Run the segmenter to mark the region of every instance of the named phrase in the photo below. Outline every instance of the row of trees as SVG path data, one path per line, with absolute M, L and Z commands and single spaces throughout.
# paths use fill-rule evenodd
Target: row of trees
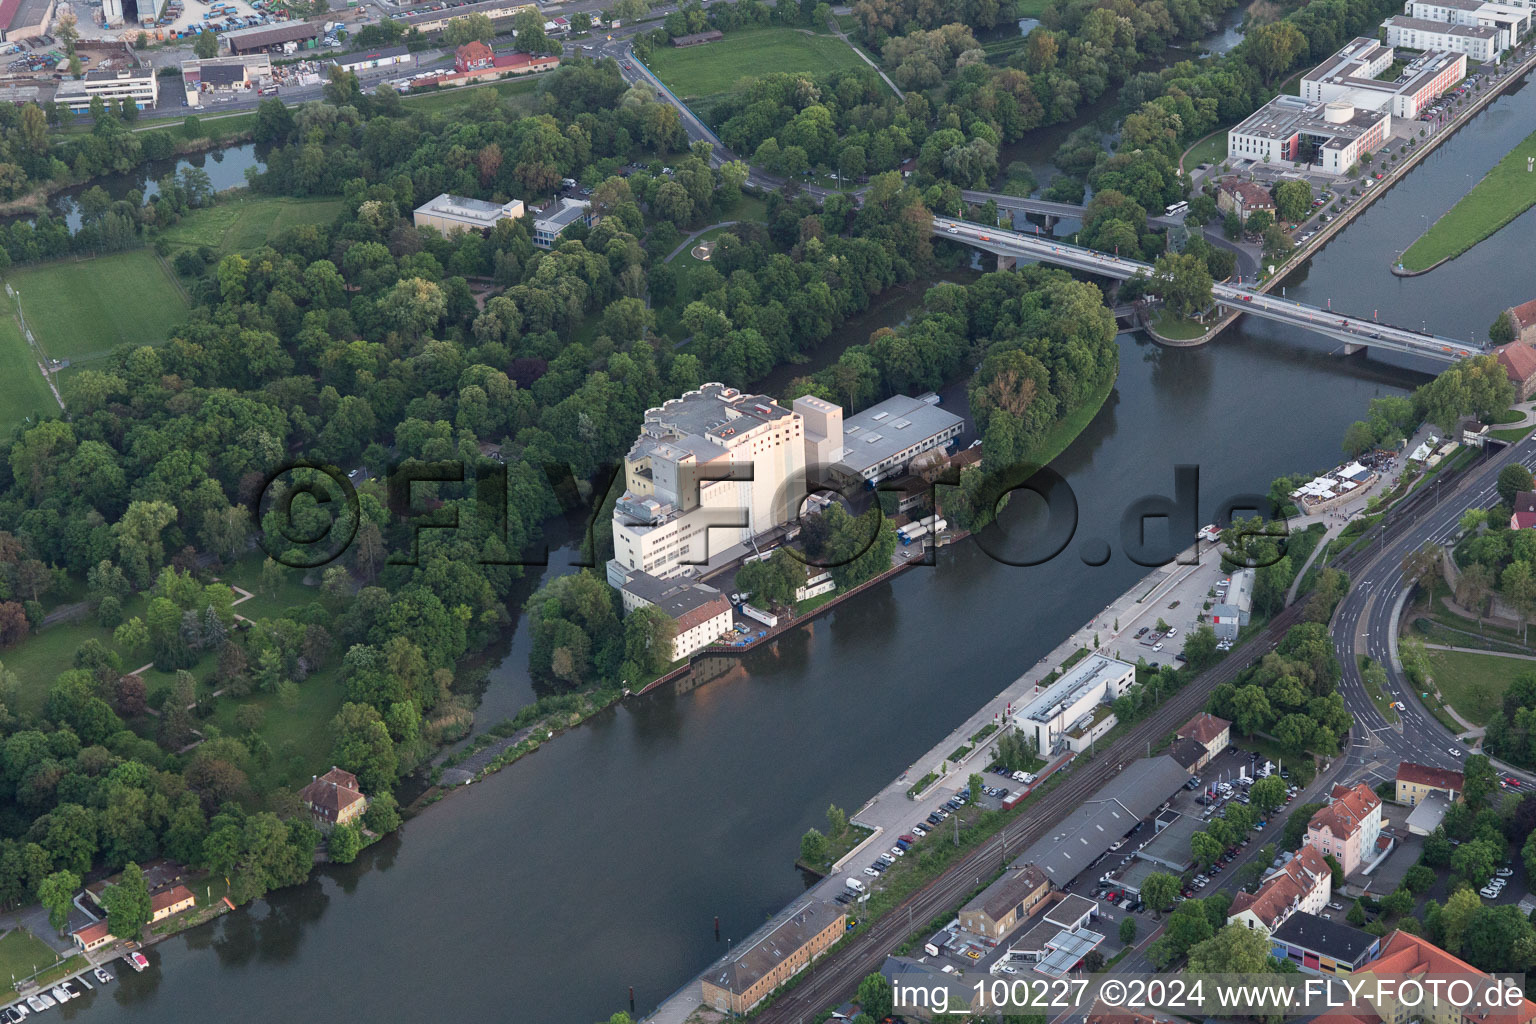
M 1335 754 L 1354 721 L 1336 687 L 1341 671 L 1324 623 L 1303 623 L 1290 628 L 1279 645 L 1232 683 L 1218 684 L 1206 706 L 1210 712 L 1233 722 L 1235 729 L 1249 736 L 1261 733 L 1274 736 L 1286 748 L 1298 754 L 1308 751 L 1324 754 Z

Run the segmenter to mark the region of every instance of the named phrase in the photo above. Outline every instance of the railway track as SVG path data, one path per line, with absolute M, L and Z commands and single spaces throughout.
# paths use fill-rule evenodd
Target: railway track
M 942 911 L 955 907 L 960 899 L 1005 863 L 1010 851 L 1015 855 L 1053 830 L 1094 791 L 1126 765 L 1145 754 L 1148 747 L 1201 709 L 1215 686 L 1231 681 L 1277 644 L 1287 629 L 1301 620 L 1302 607 L 1294 604 L 1277 615 L 1263 632 L 1214 667 L 1199 675 L 1087 764 L 1074 767 L 1064 781 L 986 843 L 966 855 L 922 889 L 914 893 L 844 947 L 818 962 L 800 985 L 765 1009 L 756 1019 L 764 1024 L 800 1024 L 813 1019 L 820 1010 L 851 997 L 862 978 L 879 969 L 886 957 L 908 938 L 910 926 L 924 925 Z

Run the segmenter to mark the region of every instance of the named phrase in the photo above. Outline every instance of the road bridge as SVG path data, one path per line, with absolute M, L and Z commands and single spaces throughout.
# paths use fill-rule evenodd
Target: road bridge
M 1216 282 L 1211 290 L 1217 303 L 1262 318 L 1296 326 L 1341 342 L 1347 355 L 1368 348 L 1384 349 L 1447 363 L 1487 353 L 1485 346 L 1407 329 L 1274 296 L 1252 287 Z M 1011 268 L 1019 258 L 1044 262 L 1124 281 L 1139 274 L 1151 277 L 1152 265 L 1054 240 L 947 218 L 934 218 L 934 233 L 997 255 L 999 268 Z

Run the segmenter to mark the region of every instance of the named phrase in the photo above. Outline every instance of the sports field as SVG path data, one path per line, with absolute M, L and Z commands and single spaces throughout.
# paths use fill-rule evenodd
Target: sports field
M 103 356 L 119 344 L 163 344 L 172 328 L 186 320 L 187 301 L 152 251 L 143 249 L 85 260 L 67 260 L 9 271 L 6 278 L 19 294 L 26 321 L 47 358 L 82 361 Z
M 1466 195 L 1405 251 L 1402 257 L 1402 266 L 1411 271 L 1423 271 L 1446 259 L 1458 256 L 1496 232 L 1536 203 L 1536 172 L 1528 170 L 1528 160 L 1536 157 L 1536 132 L 1514 148 Z
M 0 312 L 0 429 L 9 432 L 10 427 L 28 417 L 35 420 L 40 414 L 59 413 L 59 407 L 45 381 L 29 346 L 25 343 L 13 314 L 15 304 L 7 298 Z
M 177 224 L 165 230 L 161 236 L 175 249 L 208 246 L 225 253 L 252 250 L 271 241 L 289 228 L 306 224 L 329 224 L 344 205 L 340 200 L 264 197 L 226 200 L 210 207 L 194 211 Z
M 865 66 L 856 54 L 841 40 L 827 35 L 812 35 L 789 28 L 778 27 L 731 32 L 721 41 L 693 47 L 657 49 L 652 56 L 649 67 L 680 98 L 704 97 L 733 91 L 740 83 L 770 72 L 799 72 L 824 73 Z

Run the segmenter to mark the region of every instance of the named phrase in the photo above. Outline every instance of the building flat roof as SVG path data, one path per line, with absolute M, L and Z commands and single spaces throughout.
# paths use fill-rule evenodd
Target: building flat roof
M 1300 133 L 1326 138 L 1325 145 L 1344 147 L 1389 116 L 1385 111 L 1354 108 L 1348 121 L 1330 122 L 1323 116 L 1327 103 L 1312 103 L 1295 96 L 1281 95 L 1272 100 L 1231 130 L 1232 133 L 1270 139 L 1287 139 Z
M 1486 26 L 1465 26 L 1401 15 L 1395 15 L 1385 20 L 1384 24 L 1396 28 L 1446 35 L 1491 39 L 1497 36 L 1499 30 Z
M 535 221 L 536 227 L 552 230 L 556 233 L 585 216 L 591 207 L 587 203 L 562 198 L 557 209 L 539 215 Z
M 1273 940 L 1317 952 L 1353 964 L 1372 949 L 1379 940 L 1377 936 L 1343 922 L 1338 922 L 1303 911 L 1294 913 L 1272 933 Z
M 144 66 L 130 68 L 110 68 L 88 72 L 84 76 L 84 81 L 91 83 L 150 80 L 156 76 L 153 68 Z
M 1032 700 L 1018 713 L 1036 723 L 1046 723 L 1059 715 L 1063 709 L 1077 702 L 1085 692 L 1097 687 L 1102 687 L 1112 678 L 1117 678 L 1128 670 L 1134 673 L 1134 665 L 1096 653 L 1085 658 Z
M 223 32 L 223 38 L 229 42 L 232 50 L 247 50 L 279 45 L 283 43 L 319 37 L 323 28 L 322 24 L 299 21 L 289 21 L 275 24 Z
M 1034 971 L 1053 977 L 1060 977 L 1068 973 L 1090 952 L 1104 941 L 1105 935 L 1084 929 L 1072 931 L 1063 931 L 1050 941 L 1051 951 L 1046 957 L 1034 966 Z
M 443 193 L 419 207 L 414 212 L 440 217 L 483 228 L 491 228 L 498 220 L 510 215 L 506 207 L 513 204 L 498 204 L 483 200 Z
M 406 46 L 400 45 L 370 51 L 360 54 L 352 54 L 337 58 L 336 63 L 342 67 L 358 65 L 383 58 L 405 56 L 410 52 Z
M 844 420 L 843 435 L 844 446 L 835 457 L 838 463 L 859 475 L 900 453 L 962 423 L 962 418 L 924 400 L 924 396 L 910 397 L 899 394 Z
M 1179 815 L 1176 820 L 1159 831 L 1136 852 L 1139 858 L 1157 863 L 1165 869 L 1183 870 L 1194 862 L 1190 847 L 1191 836 L 1204 829 L 1205 824 L 1200 818 L 1190 815 Z
M 1429 51 L 1417 57 L 1404 68 L 1400 76 L 1394 80 L 1377 79 L 1362 72 L 1369 63 L 1385 56 L 1390 60 L 1393 50 L 1372 39 L 1361 36 L 1304 76 L 1304 81 L 1332 84 L 1354 89 L 1391 95 L 1414 95 L 1451 65 L 1466 59 L 1464 54 L 1446 51 Z M 1474 9 L 1483 6 L 1482 0 L 1456 0 Z

